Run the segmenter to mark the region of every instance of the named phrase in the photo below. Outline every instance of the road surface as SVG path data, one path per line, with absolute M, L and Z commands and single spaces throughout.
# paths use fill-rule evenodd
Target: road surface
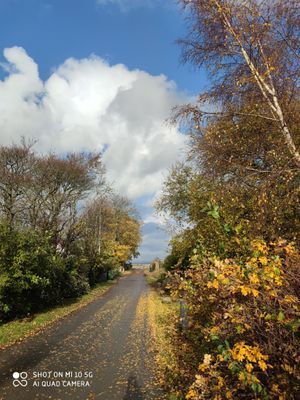
M 44 399 L 63 400 L 67 399 L 102 400 L 158 400 L 164 398 L 155 378 L 155 360 L 153 355 L 147 320 L 147 311 L 143 307 L 143 297 L 147 295 L 149 289 L 147 285 L 142 271 L 136 271 L 124 277 L 105 294 L 82 309 L 64 318 L 43 332 L 7 349 L 0 351 L 0 400 L 25 400 Z

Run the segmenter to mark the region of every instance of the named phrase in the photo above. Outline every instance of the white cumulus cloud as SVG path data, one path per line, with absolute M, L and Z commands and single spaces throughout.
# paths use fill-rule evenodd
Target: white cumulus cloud
M 0 82 L 0 144 L 5 145 L 18 142 L 21 137 L 37 140 L 37 149 L 44 154 L 50 150 L 63 154 L 68 151 L 102 151 L 108 178 L 119 192 L 133 199 L 137 199 L 147 212 L 143 213 L 144 220 L 143 241 L 140 260 L 148 261 L 157 256 L 164 257 L 168 236 L 156 228 L 162 224 L 153 214 L 152 201 L 158 193 L 168 169 L 180 156 L 184 150 L 186 140 L 177 128 L 166 123 L 174 106 L 181 102 L 186 101 L 185 96 L 178 91 L 174 82 L 169 81 L 164 75 L 154 76 L 142 70 L 130 70 L 124 65 L 110 65 L 103 59 L 94 55 L 81 60 L 70 58 L 52 72 L 51 76 L 44 82 L 39 75 L 38 66 L 22 47 L 4 49 L 4 61 L 0 65 L 7 75 Z
M 185 139 L 174 126 L 169 126 L 166 122 L 173 106 L 183 101 L 183 96 L 178 92 L 174 83 L 169 81 L 164 75 L 154 76 L 139 70 L 129 70 L 125 65 L 110 65 L 104 60 L 96 56 L 79 60 L 72 58 L 67 60 L 52 72 L 51 76 L 45 82 L 40 78 L 37 65 L 21 47 L 15 47 L 4 50 L 5 62 L 1 64 L 7 74 L 0 84 L 0 120 L 1 144 L 7 144 L 18 141 L 21 136 L 38 139 L 37 147 L 42 151 L 54 150 L 58 152 L 90 150 L 104 150 L 104 159 L 107 169 L 108 177 L 122 193 L 134 199 L 142 196 L 153 195 L 158 191 L 165 173 L 169 167 L 179 156 L 185 146 Z

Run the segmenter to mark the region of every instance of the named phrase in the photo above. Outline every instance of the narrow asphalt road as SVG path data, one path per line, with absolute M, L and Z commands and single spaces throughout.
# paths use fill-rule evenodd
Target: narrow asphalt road
M 133 273 L 120 279 L 107 293 L 84 308 L 58 322 L 42 333 L 4 350 L 0 351 L 0 400 L 27 400 L 44 399 L 63 400 L 67 399 L 102 400 L 158 400 L 164 397 L 155 380 L 155 361 L 153 353 L 148 349 L 152 348 L 146 311 L 143 306 L 143 297 L 147 296 L 149 290 L 142 271 L 134 271 Z

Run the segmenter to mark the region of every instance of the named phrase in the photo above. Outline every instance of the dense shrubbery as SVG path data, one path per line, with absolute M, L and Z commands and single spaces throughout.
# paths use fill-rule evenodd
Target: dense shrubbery
M 106 271 L 111 267 L 104 264 L 99 265 L 89 264 L 85 258 L 77 254 L 62 257 L 53 245 L 51 234 L 44 236 L 31 229 L 19 231 L 9 229 L 4 225 L 0 225 L 0 320 L 4 321 L 16 317 L 21 317 L 49 306 L 61 303 L 66 298 L 75 298 L 86 293 L 97 283 L 108 278 Z M 111 280 L 115 275 L 110 277 Z
M 194 378 L 190 377 L 190 385 L 188 390 L 184 391 L 187 399 L 204 399 L 211 398 L 218 399 L 245 398 L 252 399 L 257 397 L 268 398 L 293 398 L 298 386 L 297 355 L 300 319 L 299 283 L 298 281 L 300 256 L 293 247 L 283 242 L 273 243 L 268 246 L 261 239 L 251 242 L 248 256 L 240 259 L 220 259 L 214 256 L 204 256 L 196 249 L 190 260 L 190 268 L 184 272 L 175 274 L 173 282 L 174 292 L 184 292 L 189 309 L 189 328 L 192 332 L 188 333 L 186 338 L 190 345 L 195 359 L 200 363 L 194 371 Z M 190 368 L 181 375 L 192 374 L 193 368 Z
M 61 257 L 55 253 L 51 245 L 50 238 L 44 237 L 32 230 L 17 231 L 8 229 L 6 225 L 0 225 L 0 319 L 3 320 L 15 316 L 21 316 L 43 307 L 44 306 L 55 303 L 61 299 L 63 290 L 61 286 L 66 277 L 66 268 Z M 67 277 L 71 280 L 71 275 Z

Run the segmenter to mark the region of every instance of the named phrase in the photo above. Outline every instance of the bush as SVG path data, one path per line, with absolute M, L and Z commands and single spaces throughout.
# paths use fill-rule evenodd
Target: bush
M 99 282 L 119 276 L 120 272 L 120 264 L 115 257 L 107 257 L 103 260 L 98 256 L 88 258 L 83 255 L 79 247 L 74 249 L 74 255 L 57 254 L 51 235 L 43 235 L 39 232 L 31 229 L 17 231 L 13 230 L 2 224 L 0 228 L 0 321 L 5 321 L 17 317 L 23 317 L 46 307 L 60 303 L 66 298 L 76 298 L 88 292 L 90 288 Z
M 99 258 L 95 258 L 95 260 L 90 260 L 89 263 L 89 271 L 88 275 L 89 283 L 92 288 L 94 286 L 98 283 L 102 281 L 106 281 L 107 279 L 107 272 L 106 268 L 102 263 L 102 262 Z
M 133 268 L 132 262 L 128 261 L 129 262 L 125 262 L 124 265 L 124 270 L 127 271 L 131 271 Z
M 163 263 L 163 267 L 166 271 L 170 271 L 175 268 L 177 263 L 178 263 L 179 259 L 180 258 L 176 256 L 173 254 L 169 254 L 171 255 L 167 255 Z
M 88 273 L 89 265 L 87 260 L 79 254 L 75 255 L 71 255 L 64 259 L 65 267 L 64 272 L 64 276 L 62 284 L 62 297 L 69 298 L 74 298 L 79 297 L 87 293 L 90 289 L 90 285 L 88 277 Z
M 1 225 L 0 228 L 0 273 L 1 277 L 0 284 L 0 319 L 3 320 L 18 316 L 23 316 L 33 311 L 60 300 L 62 291 L 61 286 L 64 281 L 65 267 L 62 258 L 55 253 L 49 237 L 44 237 L 32 230 L 27 230 L 18 232 Z
M 267 244 L 261 240 L 254 240 L 249 247 L 249 255 L 239 259 L 229 259 L 221 260 L 213 256 L 204 258 L 195 251 L 191 259 L 190 268 L 184 272 L 178 272 L 174 289 L 179 293 L 183 292 L 188 305 L 190 330 L 186 334 L 185 340 L 193 345 L 192 359 L 198 359 L 198 366 L 196 370 L 183 371 L 182 376 L 190 375 L 190 384 L 188 390 L 183 390 L 183 395 L 192 400 L 207 399 L 255 398 L 266 399 L 295 399 L 299 382 L 299 374 L 297 370 L 299 347 L 299 305 L 299 274 L 300 256 L 292 246 L 282 242 Z
M 101 265 L 107 273 L 107 278 L 110 280 L 112 280 L 120 275 L 120 270 L 121 266 L 120 263 L 117 258 L 116 258 L 112 256 L 107 256 L 101 260 Z
M 86 293 L 90 290 L 90 286 L 88 278 L 88 264 L 86 260 L 78 255 L 64 258 L 56 252 L 51 236 L 44 236 L 37 232 L 32 230 L 17 231 L 8 229 L 5 225 L 0 225 L 0 320 L 5 321 L 17 317 L 22 317 L 52 305 L 61 303 L 64 298 L 76 298 Z

